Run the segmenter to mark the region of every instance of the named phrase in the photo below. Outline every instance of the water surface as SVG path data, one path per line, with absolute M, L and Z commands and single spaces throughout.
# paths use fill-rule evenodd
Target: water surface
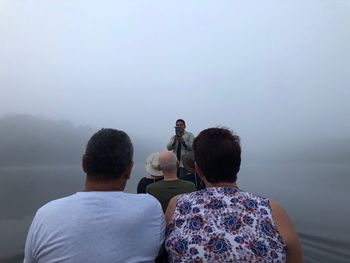
M 243 164 L 238 179 L 238 183 L 241 189 L 273 198 L 283 205 L 292 219 L 301 238 L 305 258 L 305 262 L 325 263 L 334 262 L 349 262 L 350 256 L 350 207 L 348 203 L 350 195 L 348 190 L 350 185 L 350 165 L 344 164 Z M 0 209 L 0 263 L 22 262 L 25 238 L 32 219 L 37 209 L 48 201 L 72 194 L 83 189 L 84 175 L 79 166 L 62 166 L 58 167 L 16 167 L 0 168 Z M 143 165 L 136 165 L 126 188 L 127 192 L 136 192 L 136 186 L 139 179 L 146 175 Z

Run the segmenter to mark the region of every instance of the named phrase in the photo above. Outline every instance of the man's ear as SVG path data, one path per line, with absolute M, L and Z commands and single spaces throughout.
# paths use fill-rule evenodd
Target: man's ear
M 88 159 L 87 161 L 88 157 L 84 154 L 82 157 L 82 168 L 85 173 L 87 173 L 87 165 Z
M 126 179 L 130 179 L 131 174 L 133 166 L 133 161 L 130 161 L 130 162 L 127 166 L 125 170 L 124 175 Z

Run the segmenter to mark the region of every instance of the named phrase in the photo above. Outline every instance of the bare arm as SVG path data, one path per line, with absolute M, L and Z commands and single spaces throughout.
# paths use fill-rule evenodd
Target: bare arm
M 167 224 L 169 224 L 172 219 L 173 216 L 175 211 L 177 198 L 178 198 L 178 194 L 177 196 L 174 196 L 170 201 L 167 207 L 165 214 L 165 219 Z
M 272 215 L 278 230 L 286 243 L 287 257 L 287 263 L 302 263 L 303 259 L 301 245 L 298 235 L 294 228 L 293 224 L 289 218 L 284 208 L 279 204 L 273 200 L 270 200 L 271 209 L 272 211 Z

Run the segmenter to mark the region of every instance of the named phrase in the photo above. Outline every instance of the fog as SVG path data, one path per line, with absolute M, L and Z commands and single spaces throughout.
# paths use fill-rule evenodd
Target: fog
M 107 1 L 19 1 L 1 0 L 0 5 L 0 114 L 14 113 L 41 116 L 58 121 L 67 120 L 78 126 L 111 127 L 122 129 L 146 142 L 155 142 L 155 150 L 165 147 L 178 117 L 186 120 L 188 130 L 196 134 L 206 127 L 221 125 L 229 127 L 241 135 L 244 152 L 252 161 L 266 155 L 299 155 L 300 149 L 327 148 L 335 142 L 331 151 L 337 151 L 339 145 L 350 145 L 350 63 L 350 1 L 329 0 L 291 1 Z M 348 159 L 346 148 L 339 150 L 340 159 Z
M 143 162 L 150 152 L 164 150 L 174 130 L 175 120 L 179 118 L 186 120 L 186 129 L 196 135 L 203 129 L 214 126 L 227 126 L 241 136 L 243 156 L 238 184 L 242 189 L 274 198 L 284 205 L 295 225 L 302 242 L 305 262 L 348 262 L 350 241 L 347 229 L 350 216 L 349 200 L 350 140 L 350 0 L 340 0 L 192 1 L 118 1 L 62 0 L 56 1 L 0 0 L 0 211 L 0 262 L 19 262 L 23 257 L 23 249 L 26 233 L 37 208 L 50 200 L 71 194 L 83 188 L 84 176 L 79 163 L 87 141 L 91 134 L 103 127 L 121 129 L 130 134 L 135 150 L 133 173 L 125 190 L 135 193 L 138 180 L 146 175 Z
M 35 116 L 19 114 L 7 114 L 0 118 L 0 167 L 12 167 L 53 166 L 80 165 L 87 141 L 98 128 L 89 126 L 78 126 L 69 121 L 57 121 L 39 116 Z M 130 134 L 132 140 L 134 145 L 134 161 L 138 163 L 143 163 L 146 157 L 152 150 L 156 150 L 152 142 L 143 140 Z

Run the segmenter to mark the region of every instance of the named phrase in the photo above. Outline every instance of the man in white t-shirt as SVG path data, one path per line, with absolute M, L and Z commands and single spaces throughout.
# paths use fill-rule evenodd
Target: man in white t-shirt
M 82 164 L 86 177 L 85 188 L 83 192 L 79 192 L 70 196 L 49 202 L 38 210 L 29 229 L 25 247 L 25 263 L 36 262 L 40 263 L 47 262 L 82 262 L 86 263 L 137 262 L 154 262 L 164 240 L 165 223 L 162 209 L 158 201 L 150 195 L 124 193 L 123 191 L 132 169 L 133 147 L 129 137 L 125 132 L 112 129 L 102 129 L 93 135 L 87 145 Z

